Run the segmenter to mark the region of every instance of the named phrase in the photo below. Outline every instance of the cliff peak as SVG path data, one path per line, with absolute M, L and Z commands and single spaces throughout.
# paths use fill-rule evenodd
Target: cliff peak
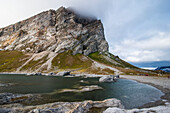
M 101 52 L 108 51 L 108 44 L 105 39 L 103 26 L 100 20 L 95 19 L 97 18 L 91 17 L 86 17 L 77 13 L 74 9 L 70 8 L 61 7 L 57 10 L 51 10 L 43 12 L 30 18 L 4 28 L 0 28 L 0 49 L 3 50 L 14 50 L 21 51 L 27 53 L 38 53 L 44 51 L 49 51 L 59 53 L 69 50 L 73 50 L 73 54 L 81 53 L 85 55 L 98 51 Z

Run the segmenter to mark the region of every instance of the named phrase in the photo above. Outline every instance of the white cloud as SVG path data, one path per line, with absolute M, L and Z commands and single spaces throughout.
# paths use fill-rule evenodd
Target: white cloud
M 46 10 L 52 9 L 56 9 L 61 6 L 61 4 L 57 4 L 57 0 L 1 0 L 0 7 L 0 15 L 1 19 L 0 23 L 0 27 L 4 27 L 8 25 L 13 24 L 24 19 L 26 19 L 39 13 Z
M 121 43 L 111 47 L 110 50 L 113 53 L 117 54 L 122 58 L 128 61 L 132 62 L 149 61 L 169 60 L 170 60 L 170 58 L 166 57 L 165 59 L 165 56 L 170 53 L 168 53 L 170 49 L 170 33 L 158 32 L 158 33 L 151 37 L 146 39 L 138 40 L 132 40 L 126 39 L 121 42 Z

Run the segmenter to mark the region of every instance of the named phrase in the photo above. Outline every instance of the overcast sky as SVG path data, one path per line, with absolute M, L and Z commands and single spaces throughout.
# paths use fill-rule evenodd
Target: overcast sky
M 56 9 L 62 6 L 69 7 L 71 6 L 76 8 L 76 9 L 84 14 L 91 14 L 102 20 L 105 30 L 105 34 L 106 38 L 109 43 L 110 47 L 110 52 L 114 54 L 127 61 L 133 62 L 152 61 L 170 60 L 170 0 L 2 0 L 0 4 L 0 27 L 4 27 L 22 20 L 49 9 Z

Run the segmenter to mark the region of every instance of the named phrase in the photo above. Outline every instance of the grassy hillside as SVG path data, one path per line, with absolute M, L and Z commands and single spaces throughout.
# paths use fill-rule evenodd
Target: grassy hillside
M 37 60 L 32 60 L 26 64 L 26 65 L 21 68 L 21 71 L 25 71 L 30 70 L 34 71 L 40 67 L 41 67 L 41 65 L 45 63 L 47 60 L 47 56 L 45 56 L 41 59 Z
M 92 65 L 92 61 L 88 59 L 88 58 L 81 54 L 72 55 L 72 52 L 70 51 L 66 51 L 68 52 L 64 52 L 59 54 L 53 59 L 52 64 L 54 66 L 58 67 L 60 69 L 72 69 L 85 68 L 90 67 Z
M 0 72 L 9 72 L 16 71 L 17 68 L 21 66 L 21 65 L 25 63 L 29 56 L 25 55 L 21 52 L 15 51 L 0 51 Z
M 97 74 L 114 74 L 114 71 L 110 69 L 107 68 L 103 69 L 99 67 L 95 67 L 93 64 L 93 61 L 86 56 L 85 56 L 81 54 L 72 55 L 72 52 L 70 51 L 65 52 L 61 53 L 54 58 L 52 62 L 53 67 L 56 68 L 56 67 L 61 70 L 77 70 L 72 72 L 75 73 L 82 73 Z
M 167 75 L 166 74 L 168 73 L 157 71 L 152 71 L 140 69 L 122 60 L 117 56 L 112 55 L 112 54 L 107 52 L 101 53 L 97 52 L 93 53 L 88 56 L 84 56 L 83 54 L 79 54 L 73 55 L 71 51 L 64 52 L 59 54 L 53 58 L 51 62 L 51 66 L 50 70 L 47 70 L 48 64 L 46 64 L 50 57 L 46 54 L 38 59 L 30 59 L 32 55 L 27 55 L 21 52 L 15 51 L 0 51 L 0 72 L 16 72 L 16 71 L 20 66 L 20 71 L 25 72 L 34 72 L 38 71 L 43 72 L 57 72 L 65 70 L 72 70 L 74 74 L 75 73 L 80 73 L 99 74 L 113 74 L 115 73 L 113 69 L 109 68 L 110 67 L 114 68 L 124 73 L 121 74 L 136 75 L 140 75 L 147 74 L 157 76 L 161 74 Z M 97 65 L 93 62 L 96 61 L 100 63 L 99 65 Z M 37 54 L 37 56 L 41 56 L 43 54 Z M 102 65 L 105 65 L 104 69 L 101 65 L 102 64 Z M 28 64 L 23 65 L 26 61 L 27 63 Z
M 156 71 L 147 70 L 141 69 L 132 65 L 125 61 L 121 59 L 117 56 L 115 56 L 108 52 L 101 53 L 97 52 L 90 54 L 89 57 L 94 60 L 96 61 L 104 64 L 115 68 L 121 71 L 122 72 L 124 72 L 121 74 L 132 75 L 145 75 L 145 74 L 154 76 L 158 76 L 158 74 L 160 74 L 160 72 Z M 166 74 L 162 72 L 161 73 L 162 74 Z
M 94 60 L 99 62 L 105 64 L 112 66 L 116 66 L 124 68 L 132 68 L 136 69 L 138 68 L 122 60 L 117 56 L 112 55 L 112 54 L 107 52 L 103 53 L 96 52 L 91 54 L 90 53 L 89 57 Z

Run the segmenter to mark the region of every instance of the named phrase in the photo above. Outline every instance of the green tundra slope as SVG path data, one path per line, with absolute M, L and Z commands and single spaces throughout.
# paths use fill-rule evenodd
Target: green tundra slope
M 92 53 L 87 56 L 82 54 L 79 54 L 73 55 L 72 51 L 68 51 L 61 53 L 57 54 L 52 52 L 47 52 L 47 51 L 35 54 L 25 54 L 21 52 L 17 51 L 0 51 L 0 72 L 13 72 L 24 73 L 41 72 L 46 73 L 53 72 L 68 71 L 72 71 L 72 73 L 76 73 L 97 74 L 107 74 L 105 75 L 112 74 L 129 74 L 133 75 L 140 74 L 144 74 L 157 75 L 158 72 L 154 71 L 143 70 L 136 67 L 122 60 L 117 56 L 115 56 L 108 52 L 96 52 Z

